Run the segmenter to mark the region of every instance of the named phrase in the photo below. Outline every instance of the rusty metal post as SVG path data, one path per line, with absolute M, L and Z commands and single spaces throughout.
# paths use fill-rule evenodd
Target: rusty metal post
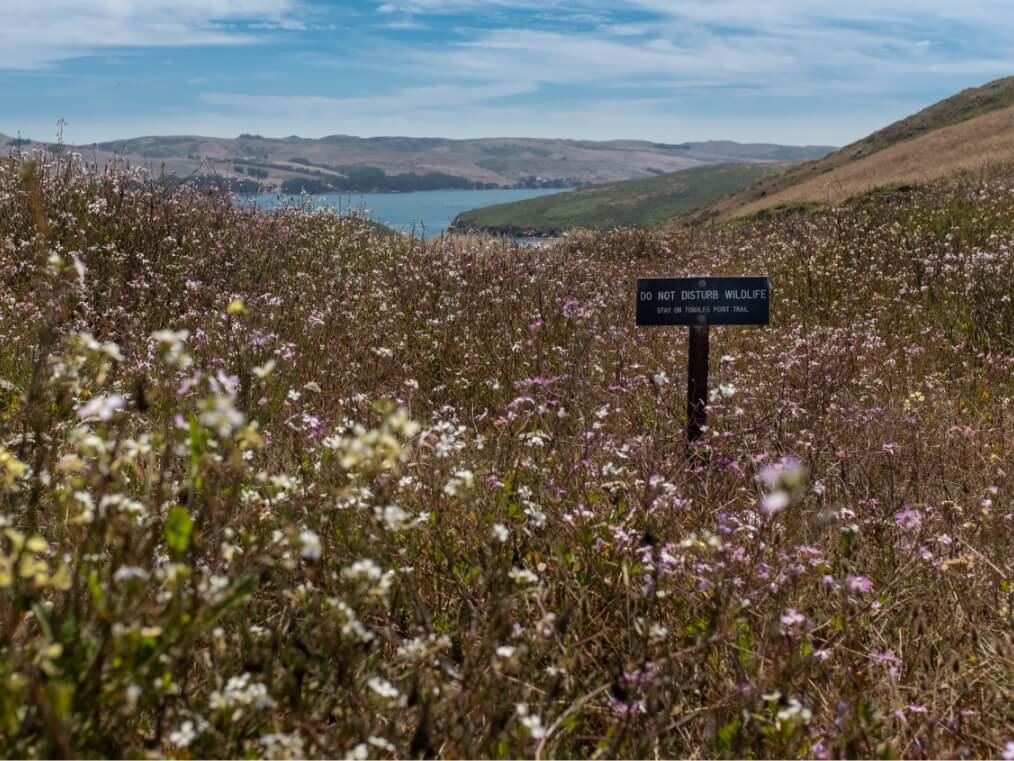
M 688 359 L 687 429 L 687 440 L 691 444 L 701 436 L 702 430 L 706 423 L 706 408 L 708 396 L 709 334 L 709 325 L 690 325 Z

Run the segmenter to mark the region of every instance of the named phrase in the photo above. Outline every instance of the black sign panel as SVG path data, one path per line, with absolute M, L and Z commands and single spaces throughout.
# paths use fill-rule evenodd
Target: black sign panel
M 770 285 L 767 277 L 699 277 L 695 278 L 641 278 L 637 280 L 636 324 L 647 326 L 672 325 L 768 325 L 770 316 Z

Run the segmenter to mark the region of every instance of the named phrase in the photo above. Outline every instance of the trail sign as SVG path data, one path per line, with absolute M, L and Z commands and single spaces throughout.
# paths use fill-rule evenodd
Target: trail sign
M 692 278 L 638 278 L 636 288 L 636 324 L 644 326 L 690 325 L 688 354 L 687 437 L 691 443 L 701 436 L 706 420 L 706 409 L 708 393 L 709 325 L 768 325 L 770 320 L 770 284 L 767 277 L 696 277 Z
M 770 285 L 767 277 L 700 277 L 696 278 L 641 278 L 637 280 L 636 324 L 648 326 L 671 325 L 765 325 L 769 323 L 770 307 Z

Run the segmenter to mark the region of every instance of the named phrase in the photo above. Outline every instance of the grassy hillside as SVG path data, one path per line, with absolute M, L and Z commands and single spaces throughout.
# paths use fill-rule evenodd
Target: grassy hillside
M 292 137 L 277 139 L 248 134 L 233 139 L 187 136 L 152 136 L 102 143 L 80 149 L 86 160 L 103 165 L 115 159 L 146 167 L 156 175 L 165 171 L 205 185 L 221 185 L 243 192 L 335 192 L 406 191 L 433 189 L 487 187 L 567 187 L 645 177 L 718 162 L 816 158 L 832 149 L 820 146 L 785 146 L 773 144 L 742 144 L 729 141 L 690 142 L 675 145 L 631 140 L 591 141 L 515 138 L 495 138 L 464 140 L 397 137 L 361 138 L 337 134 L 319 139 Z M 15 139 L 0 135 L 0 151 L 15 145 Z M 25 140 L 22 147 L 35 150 L 46 145 Z
M 34 167 L 0 164 L 0 753 L 10 757 L 475 757 L 996 758 L 1011 740 L 1014 444 L 1014 249 L 1014 169 L 1005 169 L 813 215 L 665 232 L 582 233 L 539 251 L 468 236 L 431 243 L 388 235 L 331 212 L 260 212 L 183 189 L 170 192 L 115 172 L 88 176 L 59 164 Z M 634 326 L 634 278 L 691 272 L 767 274 L 775 294 L 770 328 L 713 329 L 710 428 L 689 459 L 684 440 L 686 331 Z
M 455 222 L 457 229 L 480 229 L 500 233 L 519 233 L 527 231 L 552 234 L 571 228 L 601 229 L 654 225 L 678 214 L 684 214 L 700 207 L 717 198 L 736 191 L 785 168 L 786 163 L 734 163 L 694 168 L 656 177 L 598 185 L 563 193 L 472 210 L 459 215 Z
M 968 170 L 973 170 L 993 162 L 1014 160 L 1014 106 L 1006 109 L 932 131 L 917 138 L 894 145 L 869 156 L 849 162 L 831 171 L 797 183 L 781 191 L 735 208 L 735 215 L 751 214 L 764 209 L 810 202 L 832 204 L 885 187 L 920 184 Z
M 711 205 L 706 215 L 727 218 L 792 200 L 835 201 L 848 197 L 837 191 L 842 175 L 834 172 L 854 163 L 868 159 L 889 148 L 903 145 L 935 131 L 962 124 L 1014 106 L 1014 77 L 1007 77 L 976 88 L 970 88 L 886 127 L 819 160 L 801 163 L 781 174 L 763 180 L 750 188 Z M 1000 128 L 1005 122 L 1002 118 L 999 123 L 987 121 L 966 130 L 956 129 L 948 133 L 948 139 L 926 140 L 919 145 L 930 150 L 918 155 L 913 151 L 912 165 L 922 162 L 924 170 L 921 179 L 940 177 L 960 166 L 977 166 L 988 156 L 989 148 L 963 142 L 980 138 L 991 128 Z M 870 182 L 863 184 L 861 192 L 880 185 L 906 181 L 900 174 L 892 174 L 890 167 L 900 153 L 896 153 L 882 163 L 870 159 L 863 164 L 863 172 L 870 172 Z M 848 182 L 846 193 L 854 192 L 858 185 Z M 806 193 L 785 192 L 805 185 Z M 1012 153 L 997 154 L 998 160 L 1014 157 Z M 851 178 L 862 173 L 849 170 L 844 175 Z M 967 152 L 969 160 L 962 163 L 960 155 Z M 942 151 L 945 155 L 939 157 L 932 151 Z M 938 162 L 945 171 L 936 171 Z M 913 170 L 906 168 L 905 173 L 911 175 Z

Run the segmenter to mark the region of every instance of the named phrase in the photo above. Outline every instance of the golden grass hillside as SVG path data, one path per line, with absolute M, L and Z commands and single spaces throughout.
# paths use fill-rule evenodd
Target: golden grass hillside
M 747 215 L 767 208 L 807 202 L 838 204 L 849 198 L 883 187 L 900 184 L 920 184 L 968 170 L 977 170 L 990 163 L 1014 160 L 1014 106 L 951 126 L 938 129 L 911 140 L 905 141 L 812 178 L 756 201 L 725 210 L 724 218 Z
M 910 166 L 879 168 L 877 161 L 867 161 L 860 172 L 870 172 L 870 181 L 855 181 L 858 175 L 846 169 L 854 163 L 870 159 L 886 149 L 916 141 L 938 130 L 957 126 L 1014 106 L 1014 77 L 1006 77 L 978 87 L 969 88 L 885 127 L 816 161 L 803 162 L 777 175 L 759 181 L 749 188 L 719 200 L 693 216 L 698 219 L 727 219 L 760 209 L 793 202 L 834 202 L 844 199 L 839 171 L 844 170 L 851 183 L 847 186 L 861 193 L 880 186 L 908 181 L 896 178 L 916 175 L 921 179 L 936 178 L 956 169 L 980 165 L 991 146 L 978 147 L 976 141 L 990 136 L 990 126 L 997 122 L 985 122 L 983 126 L 951 132 L 949 141 L 921 144 L 932 147 L 926 154 L 915 157 L 914 163 L 926 169 L 922 173 Z M 947 155 L 943 172 L 934 169 L 937 159 L 932 150 L 942 150 Z M 999 153 L 994 159 L 1010 158 L 1011 153 Z M 794 192 L 799 187 L 806 187 L 801 194 Z M 1001 119 L 997 129 L 1008 123 Z

